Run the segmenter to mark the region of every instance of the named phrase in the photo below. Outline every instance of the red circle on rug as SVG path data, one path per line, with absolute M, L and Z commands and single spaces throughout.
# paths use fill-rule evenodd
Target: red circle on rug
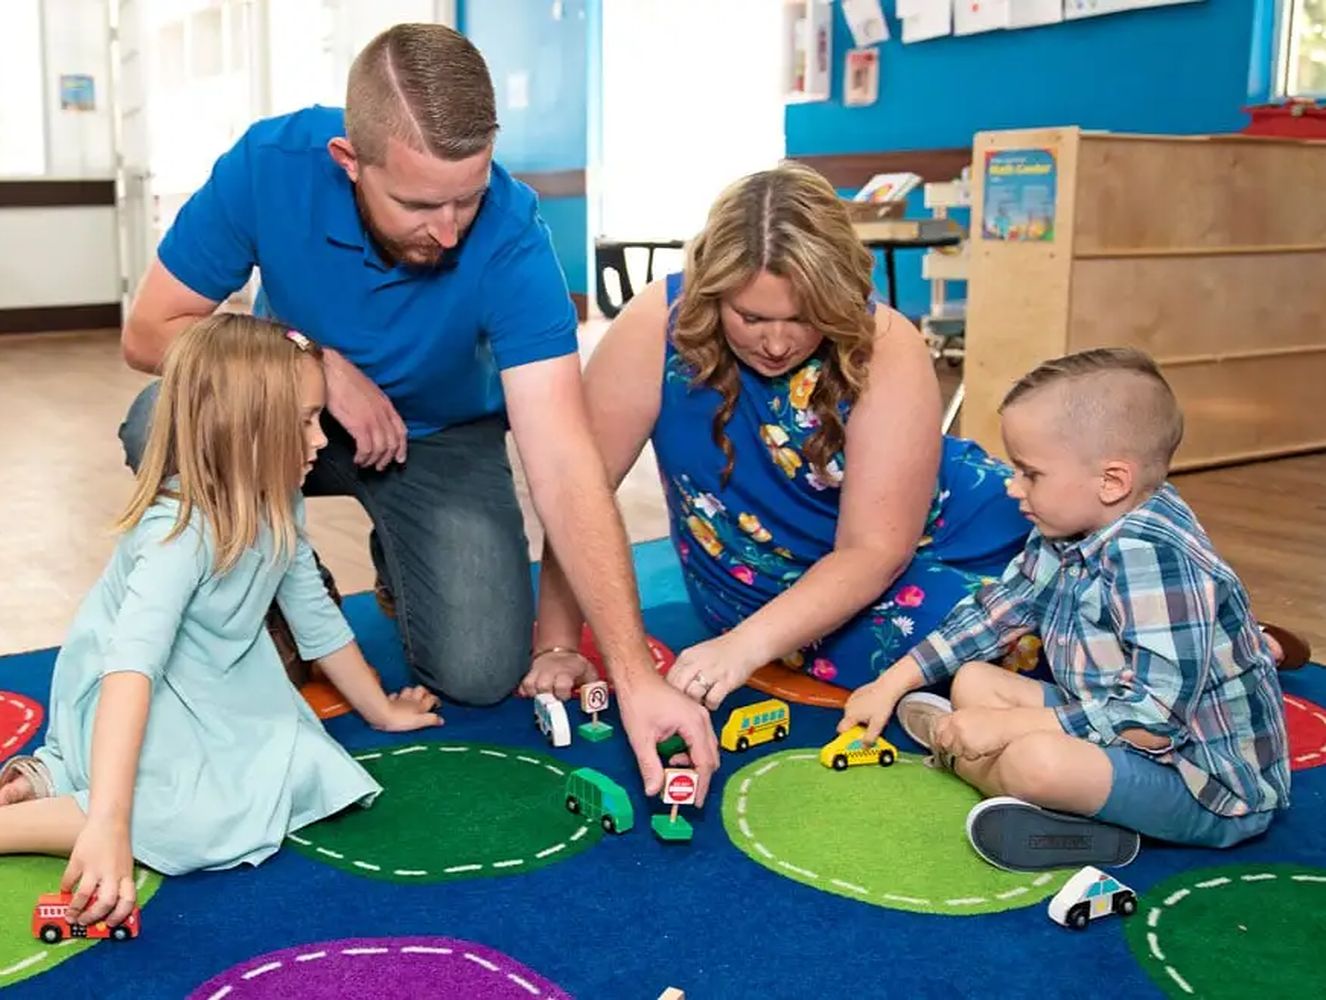
M 1326 709 L 1305 699 L 1290 695 L 1284 695 L 1286 725 L 1288 730 L 1289 750 L 1291 769 L 1296 771 L 1326 765 Z
M 20 694 L 0 691 L 0 761 L 18 752 L 28 742 L 40 727 L 44 718 L 42 705 Z
M 588 624 L 582 630 L 580 652 L 594 667 L 600 678 L 607 680 L 605 661 Z M 666 676 L 676 659 L 675 654 L 665 645 L 653 637 L 647 635 L 646 640 L 656 668 L 660 676 Z

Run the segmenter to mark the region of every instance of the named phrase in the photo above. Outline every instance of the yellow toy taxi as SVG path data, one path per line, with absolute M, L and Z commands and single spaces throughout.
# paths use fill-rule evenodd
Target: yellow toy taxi
M 841 734 L 821 749 L 819 757 L 821 765 L 841 771 L 851 766 L 871 764 L 887 767 L 895 763 L 897 753 L 896 747 L 881 736 L 869 745 L 865 745 L 862 738 L 865 732 L 864 726 L 857 726 Z
M 756 703 L 733 710 L 721 730 L 720 743 L 723 749 L 732 752 L 743 752 L 753 746 L 773 740 L 780 741 L 786 738 L 790 731 L 790 709 L 786 702 L 776 699 L 767 699 Z

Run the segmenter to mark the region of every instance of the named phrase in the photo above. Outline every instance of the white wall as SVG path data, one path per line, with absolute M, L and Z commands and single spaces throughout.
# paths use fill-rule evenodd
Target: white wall
M 47 142 L 48 156 L 46 174 L 59 177 L 112 177 L 115 169 L 110 81 L 109 28 L 109 8 L 106 0 L 42 0 L 45 30 L 45 70 Z M 93 77 L 95 92 L 95 111 L 63 110 L 60 104 L 60 78 L 61 74 L 84 74 Z
M 349 67 L 360 50 L 381 31 L 399 22 L 437 22 L 455 26 L 455 0 L 267 0 L 268 34 L 271 53 L 269 106 L 266 113 L 283 114 L 315 103 L 342 107 Z
M 109 8 L 106 0 L 4 0 L 0 12 L 0 134 L 0 175 L 81 179 L 111 179 L 115 173 L 109 43 Z M 120 298 L 116 209 L 108 205 L 47 208 L 0 208 L 0 309 L 114 303 Z M 63 73 L 92 76 L 96 106 L 90 112 L 61 108 L 59 79 Z
M 11 208 L 0 210 L 0 309 L 114 303 L 120 298 L 115 209 L 109 205 L 49 208 Z
M 8 0 L 3 7 L 3 26 L 0 32 L 0 177 L 43 174 L 46 167 L 44 134 L 43 77 L 43 60 L 39 40 L 41 36 L 41 0 Z
M 691 238 L 702 225 L 709 205 L 722 188 L 744 174 L 775 165 L 784 153 L 784 104 L 781 74 L 782 4 L 768 0 L 632 0 L 604 0 L 602 17 L 602 162 L 595 186 L 600 196 L 602 234 L 620 238 Z

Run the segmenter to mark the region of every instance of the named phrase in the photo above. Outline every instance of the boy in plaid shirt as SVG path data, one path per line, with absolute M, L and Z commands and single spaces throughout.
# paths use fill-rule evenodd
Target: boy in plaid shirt
M 1001 579 L 962 603 L 908 655 L 850 697 L 840 729 L 864 723 L 867 739 L 877 735 L 895 709 L 907 734 L 933 752 L 934 759 L 988 796 L 968 816 L 967 833 L 976 851 L 993 864 L 1015 870 L 1128 863 L 1137 854 L 1140 834 L 1182 844 L 1227 847 L 1263 832 L 1289 801 L 1287 738 L 1273 650 L 1250 611 L 1248 595 L 1165 475 L 1182 435 L 1182 416 L 1171 390 L 1151 359 L 1136 350 L 1098 349 L 1044 363 L 1017 383 L 1001 405 L 1005 446 L 1017 472 L 1008 489 L 1037 529 Z M 1028 632 L 1041 636 L 1054 684 L 1014 674 L 990 664 Z M 952 677 L 951 700 L 912 690 Z

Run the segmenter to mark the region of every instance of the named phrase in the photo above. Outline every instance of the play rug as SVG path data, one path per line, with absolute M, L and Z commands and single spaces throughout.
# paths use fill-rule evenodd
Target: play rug
M 389 737 L 346 715 L 327 724 L 387 789 L 375 806 L 308 827 L 262 867 L 163 879 L 143 875 L 142 937 L 132 942 L 42 946 L 29 933 L 32 902 L 59 881 L 61 861 L 0 857 L 0 986 L 6 998 L 74 997 L 218 1000 L 253 998 L 655 998 L 669 985 L 684 988 L 688 998 L 828 998 L 857 993 L 886 997 L 1287 996 L 1326 996 L 1320 937 L 1326 885 L 1326 669 L 1310 667 L 1284 677 L 1294 753 L 1294 806 L 1262 839 L 1229 852 L 1195 851 L 1147 844 L 1137 862 L 1114 873 L 1140 895 L 1135 917 L 1103 917 L 1078 934 L 1049 922 L 1044 906 L 1063 878 L 1001 873 L 978 863 L 966 846 L 961 823 L 975 793 L 925 765 L 896 727 L 888 733 L 903 753 L 892 767 L 822 768 L 815 751 L 832 738 L 839 713 L 829 708 L 794 705 L 789 739 L 725 757 L 708 806 L 682 810 L 695 827 L 692 843 L 664 845 L 650 832 L 649 817 L 665 810 L 642 796 L 614 706 L 603 717 L 618 730 L 608 741 L 553 749 L 535 727 L 530 703 L 514 699 L 488 711 L 446 707 L 444 728 Z M 55 652 L 49 650 L 0 659 L 0 756 L 30 750 L 37 743 Z M 649 631 L 678 652 L 702 637 L 666 542 L 636 547 L 637 568 Z M 617 835 L 565 810 L 565 778 L 577 767 L 592 767 L 629 791 L 634 826 Z M 349 598 L 346 610 L 371 660 L 392 687 L 407 679 L 395 633 L 369 594 Z M 768 697 L 743 690 L 731 706 Z M 571 727 L 584 720 L 572 703 Z

